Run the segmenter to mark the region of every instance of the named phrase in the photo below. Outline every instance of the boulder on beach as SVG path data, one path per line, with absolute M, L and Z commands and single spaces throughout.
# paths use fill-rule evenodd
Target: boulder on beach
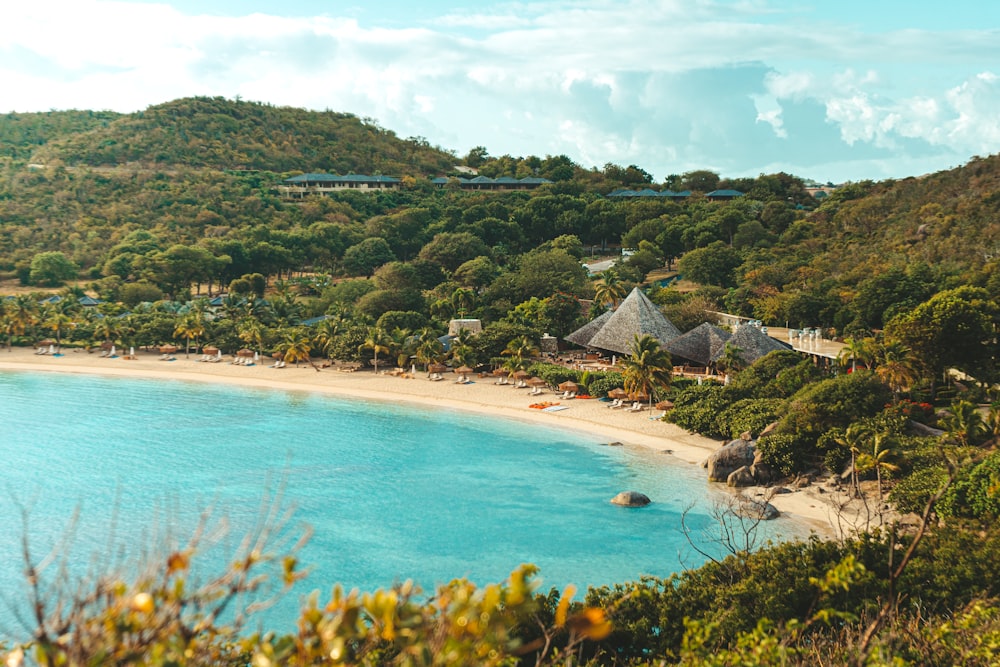
M 751 440 L 736 439 L 719 448 L 710 455 L 705 464 L 708 471 L 709 481 L 722 482 L 727 482 L 729 476 L 739 468 L 753 464 L 755 455 L 755 442 Z
M 780 511 L 768 502 L 757 500 L 744 496 L 740 496 L 734 510 L 738 515 L 749 519 L 762 520 L 772 520 L 780 517 Z
M 746 487 L 755 485 L 756 481 L 750 467 L 746 466 L 741 466 L 729 475 L 726 481 L 727 485 L 731 487 Z
M 615 496 L 610 502 L 613 504 L 629 507 L 639 507 L 648 505 L 652 502 L 647 495 L 634 491 L 623 491 Z

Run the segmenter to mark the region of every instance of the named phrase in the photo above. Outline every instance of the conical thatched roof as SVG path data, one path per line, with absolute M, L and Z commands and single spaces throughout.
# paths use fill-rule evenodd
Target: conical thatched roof
M 633 340 L 637 335 L 650 334 L 663 345 L 680 336 L 680 332 L 659 310 L 637 286 L 613 312 L 606 313 L 578 330 L 566 336 L 566 340 L 583 346 L 625 354 L 630 353 Z
M 741 351 L 740 356 L 746 364 L 751 364 L 761 357 L 774 351 L 791 350 L 791 346 L 767 335 L 757 327 L 749 324 L 742 324 L 734 332 L 729 343 Z
M 709 323 L 705 322 L 694 329 L 674 339 L 667 344 L 666 348 L 673 358 L 682 358 L 706 367 L 723 354 L 725 343 L 730 340 L 731 336 L 728 332 Z
M 612 316 L 615 311 L 609 310 L 604 313 L 582 327 L 564 337 L 565 340 L 586 347 L 591 339 Z

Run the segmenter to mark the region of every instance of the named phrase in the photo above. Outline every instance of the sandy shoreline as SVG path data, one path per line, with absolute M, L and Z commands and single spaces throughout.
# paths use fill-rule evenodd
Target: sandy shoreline
M 404 402 L 419 406 L 467 411 L 552 426 L 599 436 L 626 446 L 639 446 L 669 455 L 686 464 L 699 464 L 721 444 L 717 441 L 687 432 L 674 425 L 652 419 L 649 411 L 634 413 L 609 409 L 606 403 L 595 400 L 561 400 L 551 392 L 537 397 L 527 396 L 528 389 L 494 385 L 494 378 L 471 377 L 473 384 L 455 384 L 453 374 L 446 374 L 446 381 L 430 382 L 423 373 L 412 379 L 376 374 L 370 370 L 351 373 L 328 369 L 318 372 L 308 365 L 275 369 L 263 364 L 247 367 L 230 364 L 228 360 L 218 363 L 199 363 L 200 355 L 177 353 L 175 361 L 161 361 L 159 354 L 139 352 L 136 359 L 105 358 L 79 350 L 67 350 L 62 356 L 36 355 L 31 348 L 15 348 L 10 352 L 0 349 L 0 370 L 39 371 L 216 383 L 291 391 L 307 391 L 379 401 Z M 775 497 L 769 501 L 780 510 L 785 518 L 798 522 L 822 536 L 835 536 L 831 505 L 811 491 L 796 491 Z M 527 406 L 538 401 L 557 401 L 568 409 L 555 412 L 544 412 Z

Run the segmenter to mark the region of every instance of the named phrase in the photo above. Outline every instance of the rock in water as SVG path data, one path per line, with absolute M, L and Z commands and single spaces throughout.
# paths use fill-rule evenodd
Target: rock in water
M 645 506 L 651 503 L 649 497 L 644 494 L 633 491 L 623 491 L 615 496 L 610 502 L 613 504 L 629 507 L 638 507 Z

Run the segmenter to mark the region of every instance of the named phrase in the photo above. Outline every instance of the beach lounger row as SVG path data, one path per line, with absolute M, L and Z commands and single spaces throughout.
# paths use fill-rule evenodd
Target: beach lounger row
M 236 357 L 232 362 L 233 365 L 250 366 L 256 365 L 252 357 Z
M 558 397 L 562 400 L 567 400 L 576 398 L 576 392 L 572 391 L 566 391 Z

